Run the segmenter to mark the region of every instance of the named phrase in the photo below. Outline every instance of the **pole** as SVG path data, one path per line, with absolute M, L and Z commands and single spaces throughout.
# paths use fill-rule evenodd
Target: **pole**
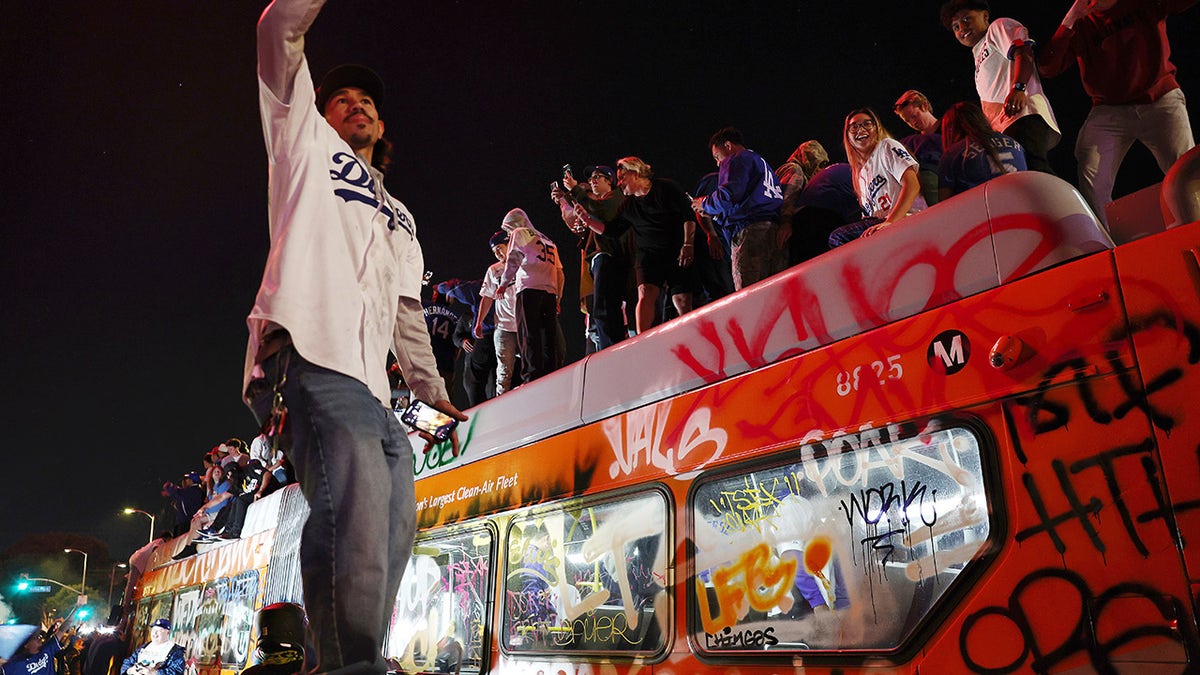
M 86 593 L 86 579 L 88 556 L 87 552 L 81 550 L 70 548 L 64 548 L 64 553 L 69 553 L 73 552 L 83 554 L 83 568 L 81 580 L 81 584 L 79 593 L 82 595 Z
M 110 585 L 108 591 L 108 605 L 110 609 L 112 608 L 113 591 L 115 584 L 115 571 L 119 568 L 123 569 L 127 568 L 127 564 L 123 563 L 115 563 L 110 570 Z
M 129 507 L 123 508 L 123 513 L 127 515 L 134 513 L 138 513 L 146 516 L 149 520 L 148 544 L 154 540 L 155 524 L 156 517 L 155 515 L 139 509 Z

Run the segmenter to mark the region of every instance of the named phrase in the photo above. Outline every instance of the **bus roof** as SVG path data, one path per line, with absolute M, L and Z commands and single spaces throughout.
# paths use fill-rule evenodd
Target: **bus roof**
M 1038 172 L 1022 172 L 1003 176 L 907 218 L 899 226 L 839 248 L 563 368 L 517 390 L 520 394 L 497 397 L 475 408 L 468 428 L 459 435 L 469 440 L 470 452 L 455 466 L 516 447 L 769 364 L 1013 281 L 1073 259 L 1113 248 L 1113 242 L 1076 190 L 1059 178 Z

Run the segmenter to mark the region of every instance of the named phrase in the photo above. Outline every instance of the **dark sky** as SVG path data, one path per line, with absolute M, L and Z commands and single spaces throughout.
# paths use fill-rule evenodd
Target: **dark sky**
M 201 453 L 229 435 L 252 439 L 255 424 L 239 400 L 246 323 L 266 254 L 266 165 L 257 106 L 253 31 L 262 3 L 198 0 L 154 3 L 7 2 L 0 27 L 4 95 L 3 269 L 3 490 L 0 499 L 0 551 L 30 532 L 76 531 L 102 538 L 120 558 L 145 541 L 146 520 L 118 515 L 124 505 L 157 511 L 160 484 L 200 465 Z M 840 160 L 840 121 L 850 108 L 873 105 L 899 136 L 909 132 L 890 112 L 891 104 L 908 87 L 925 91 L 939 112 L 955 100 L 975 99 L 970 53 L 937 23 L 938 2 L 634 2 L 377 2 L 331 1 L 309 33 L 307 54 L 315 74 L 348 60 L 375 66 L 389 86 L 384 119 L 398 152 L 388 188 L 412 209 L 434 278 L 478 278 L 492 259 L 485 244 L 507 210 L 518 205 L 565 247 L 573 243 L 547 198 L 547 187 L 566 161 L 581 166 L 635 153 L 689 189 L 713 167 L 705 141 L 720 126 L 740 126 L 751 146 L 777 165 L 802 141 L 816 137 Z M 1051 155 L 1060 172 L 1073 178 L 1072 140 L 1089 106 L 1073 71 L 1046 84 L 1066 139 Z M 1170 22 L 1183 90 L 1200 97 L 1200 49 L 1180 36 L 1200 34 L 1200 11 L 1192 10 Z M 995 15 L 1022 19 L 1037 38 L 1048 38 L 1070 2 L 994 2 Z M 1135 151 L 1118 187 L 1130 190 L 1159 180 L 1146 152 Z

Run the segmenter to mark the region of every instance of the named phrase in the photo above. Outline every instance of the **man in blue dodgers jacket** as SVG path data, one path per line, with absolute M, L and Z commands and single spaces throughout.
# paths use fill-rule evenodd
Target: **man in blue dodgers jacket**
M 249 337 L 245 376 L 245 398 L 260 420 L 277 420 L 279 396 L 287 411 L 282 432 L 291 437 L 288 452 L 310 510 L 300 543 L 301 577 L 315 653 L 312 671 L 385 674 L 382 641 L 413 541 L 415 524 L 412 447 L 388 404 L 387 354 L 390 348 L 415 395 L 457 419 L 466 419 L 451 403 L 435 365 L 420 305 L 423 259 L 411 213 L 384 190 L 383 85 L 376 73 L 362 66 L 339 66 L 328 73 L 315 93 L 303 48 L 305 35 L 324 0 L 276 0 L 267 7 L 258 23 L 258 67 L 260 106 L 269 165 L 270 247 L 262 284 L 248 319 Z
M 718 165 L 718 186 L 711 195 L 693 199 L 693 208 L 713 217 L 731 254 L 732 272 L 735 289 L 739 290 L 785 269 L 787 254 L 782 245 L 790 232 L 790 225 L 780 226 L 779 213 L 783 201 L 782 190 L 772 169 L 761 156 L 745 147 L 741 132 L 729 126 L 715 133 L 709 143 L 713 158 Z

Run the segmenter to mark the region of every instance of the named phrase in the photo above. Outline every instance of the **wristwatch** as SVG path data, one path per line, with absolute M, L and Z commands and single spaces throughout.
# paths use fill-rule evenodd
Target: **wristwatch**
M 1022 92 L 1026 92 L 1027 87 L 1026 83 L 1020 82 L 1016 82 L 1013 86 L 1013 90 Z

